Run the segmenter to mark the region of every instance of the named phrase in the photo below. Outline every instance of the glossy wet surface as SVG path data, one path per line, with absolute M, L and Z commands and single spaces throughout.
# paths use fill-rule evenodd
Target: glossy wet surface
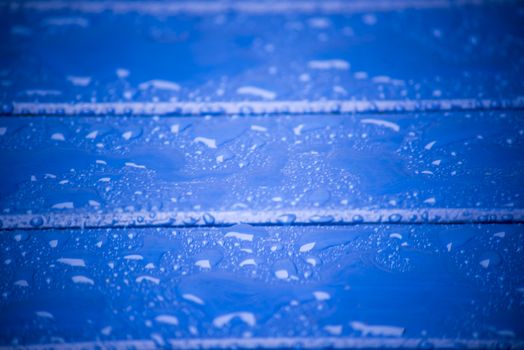
M 47 1 L 1 3 L 0 15 L 0 348 L 48 349 L 271 348 L 524 348 L 524 74 L 524 8 L 520 2 L 448 1 L 304 1 L 258 2 L 110 1 Z
M 2 48 L 3 81 L 8 82 L 2 89 L 3 102 L 87 102 L 173 100 L 203 102 L 207 101 L 356 99 L 377 100 L 488 98 L 496 100 L 520 97 L 524 91 L 522 12 L 517 5 L 492 3 L 457 6 L 445 1 L 426 4 L 422 1 L 405 1 L 395 5 L 379 1 L 342 2 L 341 8 L 309 10 L 293 6 L 293 1 L 285 2 L 290 8 L 277 8 L 275 4 L 251 2 L 222 3 L 223 8 L 196 4 L 156 7 L 145 2 L 103 3 L 89 7 L 89 2 L 75 1 L 70 4 L 56 1 L 45 1 L 17 6 L 3 5 L 1 35 L 6 40 Z
M 159 344 L 174 339 L 184 339 L 244 337 L 383 337 L 431 339 L 448 338 L 467 343 L 473 339 L 504 339 L 509 341 L 524 335 L 522 324 L 524 288 L 522 244 L 524 232 L 521 225 L 361 225 L 342 227 L 255 227 L 243 224 L 225 228 L 179 229 L 109 229 L 28 231 L 14 231 L 3 234 L 0 247 L 5 254 L 1 269 L 2 279 L 2 342 L 18 339 L 31 342 L 81 341 L 153 338 Z

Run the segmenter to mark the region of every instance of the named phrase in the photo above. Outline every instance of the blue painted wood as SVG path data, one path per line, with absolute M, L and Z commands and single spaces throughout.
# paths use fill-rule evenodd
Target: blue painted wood
M 46 1 L 1 2 L 0 16 L 0 349 L 26 347 L 35 349 L 276 348 L 524 348 L 523 174 L 524 150 L 523 3 L 464 0 L 283 1 L 275 2 L 235 1 Z
M 361 222 L 403 222 L 522 221 L 524 208 L 522 186 L 524 155 L 524 122 L 521 113 L 490 112 L 486 113 L 447 113 L 344 116 L 331 115 L 280 117 L 145 118 L 35 117 L 0 119 L 0 126 L 4 132 L 0 137 L 1 217 L 4 227 L 102 226 L 144 224 L 177 225 L 234 223 L 240 221 L 256 223 Z
M 279 6 L 250 2 L 215 5 L 184 2 L 180 4 L 169 2 L 149 4 L 145 2 L 104 3 L 45 1 L 2 6 L 0 35 L 4 39 L 0 55 L 1 74 L 0 97 L 5 113 L 64 113 L 72 109 L 76 113 L 202 113 L 206 111 L 243 112 L 294 110 L 305 112 L 318 102 L 323 112 L 342 107 L 322 104 L 322 100 L 395 101 L 390 105 L 376 107 L 372 104 L 350 105 L 342 109 L 409 109 L 412 103 L 419 102 L 424 109 L 442 108 L 451 103 L 455 108 L 522 107 L 524 73 L 522 65 L 524 35 L 522 31 L 523 9 L 520 2 L 486 3 L 481 6 L 449 1 L 420 2 L 408 1 L 388 4 L 383 2 L 327 3 L 323 7 L 312 1 L 301 6 L 286 1 Z M 266 101 L 265 105 L 230 106 L 219 103 L 225 101 Z M 130 102 L 156 102 L 141 109 Z M 271 101 L 291 101 L 296 104 L 273 105 Z M 84 102 L 83 106 L 68 104 Z
M 0 341 L 1 345 L 50 344 L 72 346 L 78 342 L 86 342 L 92 348 L 98 340 L 122 347 L 131 340 L 140 347 L 169 344 L 211 347 L 230 345 L 278 347 L 282 344 L 302 344 L 308 347 L 317 344 L 340 346 L 346 344 L 370 347 L 390 346 L 397 347 L 465 346 L 484 347 L 521 345 L 524 334 L 524 260 L 523 250 L 524 232 L 522 225 L 400 225 L 362 225 L 342 227 L 257 227 L 238 225 L 224 228 L 55 230 L 4 232 L 0 237 L 1 260 Z

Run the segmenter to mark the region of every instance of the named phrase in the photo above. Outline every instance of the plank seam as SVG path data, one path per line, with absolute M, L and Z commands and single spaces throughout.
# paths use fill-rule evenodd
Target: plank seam
M 483 0 L 401 0 L 392 1 L 380 0 L 370 2 L 362 0 L 350 1 L 315 1 L 307 0 L 305 1 L 183 1 L 178 2 L 164 1 L 154 1 L 150 2 L 140 1 L 32 1 L 24 2 L 20 1 L 9 3 L 8 8 L 12 11 L 23 10 L 46 11 L 53 11 L 68 10 L 83 13 L 100 13 L 106 11 L 110 11 L 117 14 L 135 13 L 161 16 L 181 14 L 210 15 L 227 12 L 234 12 L 252 15 L 285 14 L 295 13 L 318 14 L 354 14 L 370 12 L 385 12 L 412 9 L 418 10 L 483 5 L 493 3 L 502 3 L 501 1 Z
M 212 349 L 239 348 L 250 349 L 259 348 L 272 349 L 293 348 L 298 347 L 308 349 L 315 349 L 328 347 L 340 349 L 345 348 L 393 348 L 414 349 L 426 345 L 431 345 L 431 348 L 441 349 L 446 348 L 481 348 L 485 349 L 500 348 L 501 343 L 510 348 L 523 348 L 524 340 L 514 339 L 503 340 L 497 339 L 469 339 L 459 338 L 455 339 L 445 338 L 395 338 L 333 337 L 281 337 L 267 338 L 247 338 L 183 339 L 170 339 L 166 341 L 172 349 Z M 154 349 L 167 344 L 158 344 L 152 340 L 144 339 L 140 340 L 129 340 L 91 341 L 71 343 L 57 343 L 0 347 L 0 350 L 15 349 L 41 350 L 46 349 L 69 349 L 73 350 L 80 349 L 127 349 L 131 348 L 148 349 Z
M 432 209 L 350 209 L 346 210 L 312 209 L 289 210 L 243 211 L 166 211 L 152 212 L 146 211 L 123 213 L 66 213 L 60 212 L 44 214 L 16 214 L 0 215 L 0 230 L 29 229 L 52 229 L 138 227 L 217 227 L 245 223 L 255 225 L 293 225 L 297 226 L 316 225 L 392 224 L 478 224 L 501 223 L 524 223 L 524 209 L 488 209 L 466 208 L 449 209 L 445 208 L 436 208 Z
M 518 110 L 524 109 L 524 96 L 520 96 L 513 99 L 498 100 L 494 99 L 429 99 L 416 101 L 406 100 L 379 100 L 375 101 L 359 100 L 334 100 L 312 101 L 305 100 L 273 101 L 242 101 L 220 102 L 186 102 L 182 101 L 170 102 L 108 102 L 88 103 L 47 103 L 15 102 L 10 105 L 4 106 L 0 114 L 4 116 L 30 116 L 47 115 L 70 116 L 80 115 L 84 116 L 119 115 L 156 116 L 160 115 L 173 116 L 241 115 L 261 115 L 316 114 L 375 113 L 440 112 L 465 111 Z

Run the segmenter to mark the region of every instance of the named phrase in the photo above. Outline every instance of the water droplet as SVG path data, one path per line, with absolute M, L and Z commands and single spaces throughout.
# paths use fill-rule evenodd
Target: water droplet
M 334 221 L 334 217 L 329 215 L 319 216 L 321 215 L 316 215 L 311 217 L 310 216 L 310 221 L 314 223 L 329 223 L 333 221 Z
M 502 261 L 502 259 L 500 255 L 496 252 L 490 251 L 484 253 L 480 256 L 479 263 L 483 268 L 487 269 L 487 268 L 499 265 Z
M 39 227 L 43 225 L 44 221 L 42 217 L 40 216 L 36 216 L 30 219 L 30 225 L 34 227 Z
M 206 212 L 203 216 L 203 218 L 204 222 L 208 225 L 213 225 L 215 223 L 215 219 L 211 214 L 207 213 Z
M 400 214 L 391 214 L 389 217 L 389 222 L 393 222 L 396 223 L 401 221 L 402 217 Z
M 279 270 L 275 271 L 275 276 L 280 279 L 287 279 L 289 275 L 289 274 L 287 270 Z
M 281 224 L 289 224 L 293 223 L 296 219 L 296 215 L 292 214 L 282 214 L 284 215 L 280 215 L 277 219 L 277 222 Z
M 364 220 L 363 216 L 357 214 L 352 217 L 352 221 L 355 223 L 360 223 L 364 221 Z
M 193 217 L 188 217 L 183 220 L 184 224 L 189 225 L 195 225 L 198 221 L 198 219 Z

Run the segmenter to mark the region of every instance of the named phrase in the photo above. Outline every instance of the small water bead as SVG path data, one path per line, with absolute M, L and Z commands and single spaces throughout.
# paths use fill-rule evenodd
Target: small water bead
M 357 223 L 362 223 L 364 220 L 363 216 L 357 214 L 352 217 L 352 222 Z
M 319 216 L 321 215 L 317 215 L 310 217 L 310 222 L 317 223 L 329 223 L 335 220 L 333 216 L 329 215 Z
M 292 224 L 296 219 L 296 215 L 292 214 L 282 214 L 284 215 L 280 215 L 277 219 L 277 222 L 281 224 Z
M 198 219 L 193 217 L 188 217 L 183 220 L 184 224 L 189 225 L 195 225 L 198 221 Z
M 44 223 L 44 221 L 42 217 L 40 216 L 36 216 L 30 219 L 30 225 L 34 227 L 39 227 L 43 225 Z
M 211 214 L 207 213 L 206 212 L 203 216 L 203 218 L 204 222 L 208 225 L 213 225 L 215 223 L 215 219 Z
M 401 221 L 402 220 L 402 216 L 399 214 L 398 214 L 394 213 L 396 214 L 391 214 L 389 217 L 389 222 L 396 223 Z

